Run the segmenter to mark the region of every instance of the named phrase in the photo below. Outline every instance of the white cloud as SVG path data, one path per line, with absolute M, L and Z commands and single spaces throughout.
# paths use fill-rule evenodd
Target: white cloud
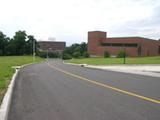
M 141 34 L 147 37 L 154 37 L 154 33 L 152 36 L 140 29 L 142 27 L 147 27 L 147 23 L 142 26 L 141 21 L 148 21 L 149 25 L 147 30 L 154 30 L 155 28 L 154 20 L 150 19 L 156 19 L 160 16 L 152 17 L 159 12 L 153 9 L 160 6 L 160 2 L 157 0 L 97 0 L 1 0 L 0 15 L 1 15 L 0 22 L 0 29 L 6 34 L 13 37 L 14 32 L 20 29 L 26 30 L 28 34 L 33 34 L 38 39 L 46 39 L 46 41 L 48 37 L 56 37 L 56 40 L 60 39 L 65 41 L 69 44 L 76 42 L 86 41 L 87 35 L 87 31 L 92 30 L 101 30 L 108 31 L 112 35 L 118 34 L 119 35 L 132 35 L 133 33 L 141 36 Z M 158 37 L 160 34 L 158 31 L 155 37 Z M 154 24 L 154 26 L 151 25 Z

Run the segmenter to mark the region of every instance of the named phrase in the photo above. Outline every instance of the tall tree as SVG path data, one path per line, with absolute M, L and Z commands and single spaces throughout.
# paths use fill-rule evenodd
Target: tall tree
M 85 57 L 89 57 L 89 54 L 87 52 L 87 44 L 84 42 L 80 43 L 82 44 L 76 44 L 78 43 L 73 44 L 69 47 L 66 47 L 64 51 L 63 52 L 63 56 L 67 57 L 66 56 L 68 57 L 66 58 L 71 58 L 71 56 L 74 57 L 78 58 L 79 57 L 83 57 L 81 56 Z
M 80 51 L 82 55 L 84 52 L 87 52 L 87 44 L 84 42 L 83 41 L 80 45 L 81 47 L 81 51 Z
M 13 39 L 11 39 L 8 44 L 6 48 L 7 54 L 8 55 L 17 55 L 16 52 L 16 45 Z
M 2 34 L 4 33 L 0 31 L 0 55 L 6 55 L 7 51 L 6 52 L 6 47 L 8 43 L 9 39 L 9 38 L 5 36 L 7 35 Z
M 13 36 L 13 40 L 16 46 L 16 54 L 19 55 L 24 55 L 25 53 L 25 48 L 26 40 L 25 42 L 27 35 L 25 31 L 18 31 L 17 33 L 16 31 L 14 38 Z
M 33 54 L 34 50 L 32 49 L 35 49 L 35 53 L 37 50 L 37 42 L 33 35 L 29 35 L 27 36 L 28 40 L 27 39 L 26 44 L 25 53 L 28 54 Z M 36 47 L 34 47 L 34 46 L 35 46 Z

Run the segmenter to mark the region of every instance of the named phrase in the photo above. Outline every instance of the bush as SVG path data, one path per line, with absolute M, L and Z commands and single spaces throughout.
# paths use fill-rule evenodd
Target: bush
M 74 52 L 73 55 L 74 58 L 79 58 L 81 56 L 80 52 Z
M 120 50 L 117 56 L 117 58 L 123 58 L 127 55 L 126 54 L 124 50 Z
M 59 52 L 53 51 L 55 52 L 48 52 L 48 57 L 51 58 L 61 58 L 61 53 Z M 39 52 L 38 55 L 39 56 L 43 58 L 47 58 L 47 52 Z
M 63 60 L 72 59 L 71 55 L 66 53 L 62 55 L 62 58 Z
M 56 52 L 48 52 L 48 57 L 51 58 L 60 58 L 60 53 L 55 51 Z
M 4 55 L 3 54 L 2 50 L 0 50 L 0 56 Z
M 110 53 L 107 51 L 105 51 L 104 54 L 104 58 L 106 58 L 110 57 Z
M 86 52 L 84 52 L 83 55 L 83 57 L 88 58 L 89 56 L 90 55 Z
M 46 52 L 39 52 L 38 55 L 39 56 L 43 58 L 46 58 L 47 55 Z

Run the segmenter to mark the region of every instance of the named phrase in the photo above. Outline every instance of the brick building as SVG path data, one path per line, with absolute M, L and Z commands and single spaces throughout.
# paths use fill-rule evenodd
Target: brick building
M 50 52 L 54 51 L 55 52 L 56 51 L 61 52 L 65 49 L 66 43 L 64 42 L 50 41 L 39 41 L 38 43 L 40 48 L 38 49 L 41 51 L 45 52 L 50 51 Z
M 125 50 L 127 55 L 128 56 L 132 57 L 139 56 L 155 56 L 160 55 L 160 41 L 156 40 L 148 39 L 149 38 L 135 37 L 121 37 L 107 38 L 107 34 L 106 32 L 98 31 L 90 31 L 92 32 L 88 32 L 88 53 L 92 56 L 103 56 L 105 51 L 108 51 L 111 55 L 116 56 L 120 50 Z

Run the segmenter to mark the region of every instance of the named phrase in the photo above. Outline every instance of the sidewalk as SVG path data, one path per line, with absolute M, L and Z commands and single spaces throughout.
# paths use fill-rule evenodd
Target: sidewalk
M 147 76 L 160 77 L 160 64 L 150 64 L 148 65 L 108 65 L 106 66 L 102 65 L 104 66 L 100 65 L 101 66 L 93 65 L 84 65 L 84 67 L 89 68 L 93 68 L 97 69 L 108 70 L 112 71 L 121 72 L 135 74 L 145 75 Z

